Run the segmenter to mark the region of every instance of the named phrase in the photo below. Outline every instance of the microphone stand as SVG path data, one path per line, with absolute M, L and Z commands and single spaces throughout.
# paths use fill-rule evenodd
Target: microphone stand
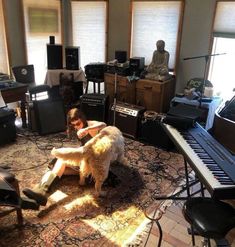
M 224 55 L 227 53 L 219 53 L 217 54 L 211 54 L 199 56 L 191 57 L 184 58 L 183 60 L 188 60 L 201 58 L 205 58 L 205 65 L 203 79 L 203 83 L 202 88 L 200 93 L 201 93 L 199 101 L 199 107 L 201 107 L 202 103 L 202 99 L 205 87 L 206 81 L 206 76 L 208 69 L 209 62 L 209 58 L 213 56 Z
M 114 65 L 115 70 L 114 79 L 115 77 L 114 84 L 114 95 L 113 108 L 114 112 L 112 113 L 114 114 L 113 117 L 113 126 L 115 126 L 116 122 L 116 112 L 117 96 L 117 72 L 116 65 Z

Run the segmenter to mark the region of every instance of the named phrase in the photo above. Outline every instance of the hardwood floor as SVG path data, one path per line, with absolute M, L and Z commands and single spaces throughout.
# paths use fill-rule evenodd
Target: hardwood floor
M 189 225 L 184 218 L 182 214 L 182 209 L 183 201 L 178 201 L 173 203 L 170 207 L 167 208 L 165 213 L 159 221 L 163 232 L 162 241 L 161 247 L 187 247 L 192 246 L 192 242 L 191 235 L 188 234 L 188 229 Z M 159 232 L 156 224 L 154 223 L 149 235 L 149 239 L 147 236 L 142 239 L 141 247 L 147 247 L 158 246 Z M 235 247 L 235 228 L 229 232 L 226 238 L 230 242 L 231 247 Z M 195 236 L 196 246 L 201 247 L 202 245 L 203 238 L 199 236 Z M 215 241 L 211 240 L 212 247 L 216 247 Z

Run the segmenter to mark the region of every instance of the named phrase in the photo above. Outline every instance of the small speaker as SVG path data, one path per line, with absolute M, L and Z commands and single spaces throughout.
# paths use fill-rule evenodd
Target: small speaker
M 78 70 L 80 65 L 80 47 L 67 47 L 65 48 L 66 64 L 66 69 L 69 70 Z
M 108 103 L 108 96 L 103 94 L 83 94 L 85 95 L 81 96 L 81 109 L 84 114 L 85 114 L 87 119 L 90 120 L 94 120 L 106 122 L 107 117 Z
M 62 49 L 62 45 L 53 44 L 47 44 L 47 65 L 48 69 L 63 69 L 63 60 Z
M 53 45 L 54 43 L 55 45 L 55 36 L 49 36 L 49 44 Z
M 64 106 L 62 100 L 39 100 L 41 101 L 36 101 L 34 102 L 35 110 L 35 117 L 36 117 L 38 133 L 41 135 L 60 132 L 65 131 L 66 127 L 66 120 Z
M 118 63 L 125 63 L 127 60 L 127 52 L 125 51 L 115 51 L 115 59 L 119 60 L 118 61 Z

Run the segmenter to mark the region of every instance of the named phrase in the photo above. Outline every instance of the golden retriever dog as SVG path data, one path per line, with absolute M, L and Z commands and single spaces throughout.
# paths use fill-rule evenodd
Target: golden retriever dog
M 54 148 L 51 152 L 52 155 L 59 159 L 65 160 L 63 161 L 70 166 L 80 166 L 80 179 L 79 184 L 84 185 L 85 181 L 85 177 L 91 174 L 95 181 L 95 188 L 97 196 L 103 196 L 106 194 L 101 191 L 102 184 L 108 176 L 111 161 L 112 162 L 117 161 L 125 165 L 126 161 L 124 154 L 124 139 L 122 134 L 120 130 L 113 126 L 107 126 L 100 131 L 97 135 L 87 142 L 84 146 L 76 148 L 62 148 L 56 149 Z

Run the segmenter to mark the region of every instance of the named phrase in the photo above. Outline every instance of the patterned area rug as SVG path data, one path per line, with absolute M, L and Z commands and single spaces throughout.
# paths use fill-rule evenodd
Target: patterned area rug
M 53 189 L 47 205 L 38 211 L 24 210 L 24 225 L 22 229 L 16 228 L 16 217 L 13 213 L 0 219 L 0 245 L 9 247 L 14 246 L 115 246 L 131 246 L 141 226 L 146 220 L 144 211 L 156 204 L 156 196 L 171 193 L 178 185 L 183 177 L 183 157 L 175 152 L 169 152 L 126 138 L 125 143 L 125 154 L 129 162 L 127 166 L 120 164 L 112 164 L 110 174 L 103 187 L 107 194 L 105 198 L 94 199 L 94 184 L 91 179 L 82 187 L 78 185 L 79 176 L 63 176 Z M 76 142 L 68 142 L 63 134 L 55 134 L 42 137 L 20 132 L 15 143 L 0 147 L 0 164 L 10 166 L 9 171 L 13 172 L 20 182 L 20 188 L 31 187 L 39 182 L 47 167 L 48 162 L 51 158 L 50 151 L 53 147 L 76 146 Z

